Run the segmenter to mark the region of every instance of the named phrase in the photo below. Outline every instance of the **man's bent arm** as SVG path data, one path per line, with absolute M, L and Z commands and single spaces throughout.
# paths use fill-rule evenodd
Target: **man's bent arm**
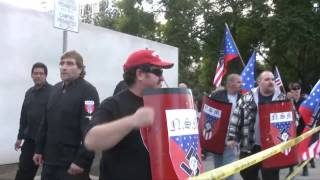
M 90 150 L 105 150 L 109 149 L 113 147 L 117 144 L 128 134 L 134 129 L 148 126 L 152 124 L 154 117 L 154 112 L 152 108 L 146 107 L 142 107 L 137 110 L 133 115 L 126 116 L 120 119 L 110 122 L 95 126 L 88 131 L 85 138 L 85 146 Z

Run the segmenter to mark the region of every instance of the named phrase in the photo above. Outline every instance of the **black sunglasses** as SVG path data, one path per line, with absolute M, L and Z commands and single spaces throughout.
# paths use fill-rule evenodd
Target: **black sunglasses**
M 300 87 L 292 87 L 292 90 L 300 90 L 302 88 Z
M 158 68 L 154 68 L 149 66 L 150 67 L 144 66 L 142 66 L 141 69 L 142 71 L 147 73 L 151 73 L 159 77 L 161 77 L 163 73 L 163 70 Z

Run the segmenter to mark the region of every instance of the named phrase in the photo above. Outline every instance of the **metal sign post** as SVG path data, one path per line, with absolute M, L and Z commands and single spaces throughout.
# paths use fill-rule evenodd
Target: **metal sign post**
M 62 48 L 63 54 L 67 49 L 67 35 L 68 35 L 67 31 L 70 31 L 78 33 L 79 31 L 79 4 L 77 0 L 55 0 L 54 17 L 54 27 L 65 30 L 63 32 L 63 46 L 62 44 L 63 50 Z

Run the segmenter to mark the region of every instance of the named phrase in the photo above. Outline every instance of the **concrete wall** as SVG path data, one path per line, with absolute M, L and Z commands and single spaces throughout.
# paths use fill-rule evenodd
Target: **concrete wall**
M 40 61 L 45 63 L 48 67 L 48 82 L 54 84 L 60 81 L 59 72 L 59 59 L 62 53 L 62 30 L 53 28 L 53 17 L 47 14 L 38 12 L 31 10 L 21 9 L 0 3 L 0 65 L 1 69 L 0 80 L 0 141 L 1 145 L 0 152 L 0 165 L 17 162 L 19 154 L 19 152 L 14 151 L 14 143 L 16 139 L 18 130 L 20 113 L 25 91 L 33 85 L 30 75 L 33 63 Z M 156 50 L 160 56 L 175 63 L 174 68 L 165 71 L 164 76 L 169 86 L 176 86 L 178 81 L 178 49 L 174 47 L 129 35 L 106 29 L 85 24 L 80 24 L 79 33 L 68 33 L 68 50 L 74 49 L 78 51 L 83 55 L 86 67 L 87 74 L 86 79 L 97 87 L 101 100 L 111 95 L 117 82 L 122 79 L 122 66 L 128 54 L 135 50 L 147 48 Z

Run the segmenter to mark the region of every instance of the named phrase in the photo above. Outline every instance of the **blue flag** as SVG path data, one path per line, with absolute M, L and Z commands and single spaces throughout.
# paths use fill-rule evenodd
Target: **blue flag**
M 243 93 L 250 91 L 251 89 L 255 87 L 255 71 L 256 55 L 256 51 L 254 50 L 247 64 L 241 74 L 241 76 L 243 83 L 241 89 Z

